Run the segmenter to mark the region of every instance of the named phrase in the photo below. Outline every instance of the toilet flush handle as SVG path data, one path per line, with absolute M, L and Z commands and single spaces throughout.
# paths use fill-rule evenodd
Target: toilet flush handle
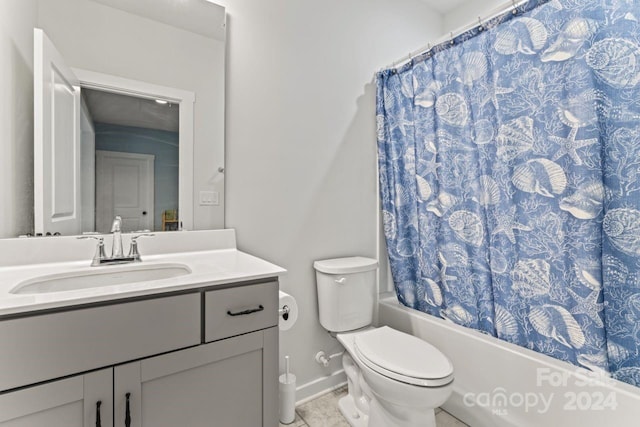
M 338 279 L 333 280 L 335 281 L 335 283 L 343 285 L 346 281 L 346 277 L 342 277 Z

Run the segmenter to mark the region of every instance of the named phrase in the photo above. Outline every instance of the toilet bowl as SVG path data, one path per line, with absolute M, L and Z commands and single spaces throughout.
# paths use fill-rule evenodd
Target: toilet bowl
M 369 328 L 363 331 L 338 334 L 337 338 L 347 350 L 342 360 L 346 370 L 349 363 L 355 363 L 359 371 L 355 382 L 351 377 L 348 386 L 362 389 L 365 396 L 352 395 L 351 389 L 340 403 L 340 410 L 349 423 L 355 427 L 428 427 L 435 426 L 435 409 L 443 404 L 451 395 L 453 379 L 453 367 L 447 358 L 433 346 L 417 338 L 386 326 L 379 328 Z M 363 409 L 358 407 L 356 398 L 369 402 Z
M 430 344 L 418 338 L 385 326 L 377 328 L 371 327 L 375 297 L 375 280 L 376 260 L 360 257 L 351 257 L 314 262 L 317 278 L 320 322 L 328 331 L 337 333 L 337 338 L 344 347 L 343 366 L 348 379 L 348 394 L 339 401 L 339 409 L 352 427 L 435 427 L 435 408 L 443 404 L 451 395 L 453 379 L 453 366 L 444 354 Z

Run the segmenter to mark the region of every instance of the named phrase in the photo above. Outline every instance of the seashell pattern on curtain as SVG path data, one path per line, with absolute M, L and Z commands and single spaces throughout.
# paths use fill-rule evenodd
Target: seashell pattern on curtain
M 435 48 L 398 69 L 384 70 L 377 75 L 377 107 L 379 175 L 384 227 L 393 279 L 400 303 L 588 369 L 608 373 L 616 379 L 640 386 L 640 4 L 636 1 L 530 0 L 514 15 L 510 12 Z

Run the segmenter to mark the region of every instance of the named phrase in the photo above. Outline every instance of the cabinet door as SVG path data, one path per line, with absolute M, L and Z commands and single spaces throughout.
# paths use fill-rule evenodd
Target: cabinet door
M 113 427 L 112 383 L 113 379 L 113 369 L 105 369 L 84 375 L 80 375 L 73 377 L 0 395 L 0 427 Z
M 114 373 L 115 427 L 126 427 L 125 419 L 130 418 L 130 427 L 176 427 L 228 426 L 239 427 L 277 427 L 277 328 L 260 331 L 116 367 Z M 127 395 L 129 393 L 129 416 L 127 417 Z M 266 391 L 269 397 L 263 402 Z

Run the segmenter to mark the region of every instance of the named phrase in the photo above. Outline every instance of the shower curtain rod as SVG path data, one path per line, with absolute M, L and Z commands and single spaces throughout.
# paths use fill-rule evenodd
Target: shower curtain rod
M 528 2 L 529 0 L 512 0 L 494 9 L 484 18 L 478 16 L 478 21 L 473 23 L 468 24 L 453 31 L 448 34 L 442 36 L 434 42 L 428 44 L 420 49 L 409 53 L 409 55 L 405 57 L 393 62 L 389 65 L 380 69 L 380 71 L 393 68 L 398 68 L 412 60 L 413 58 L 429 51 L 436 46 L 447 41 L 452 41 L 456 37 L 472 29 L 477 26 L 483 26 L 485 22 L 489 21 L 497 17 L 510 10 L 515 12 L 519 6 Z

